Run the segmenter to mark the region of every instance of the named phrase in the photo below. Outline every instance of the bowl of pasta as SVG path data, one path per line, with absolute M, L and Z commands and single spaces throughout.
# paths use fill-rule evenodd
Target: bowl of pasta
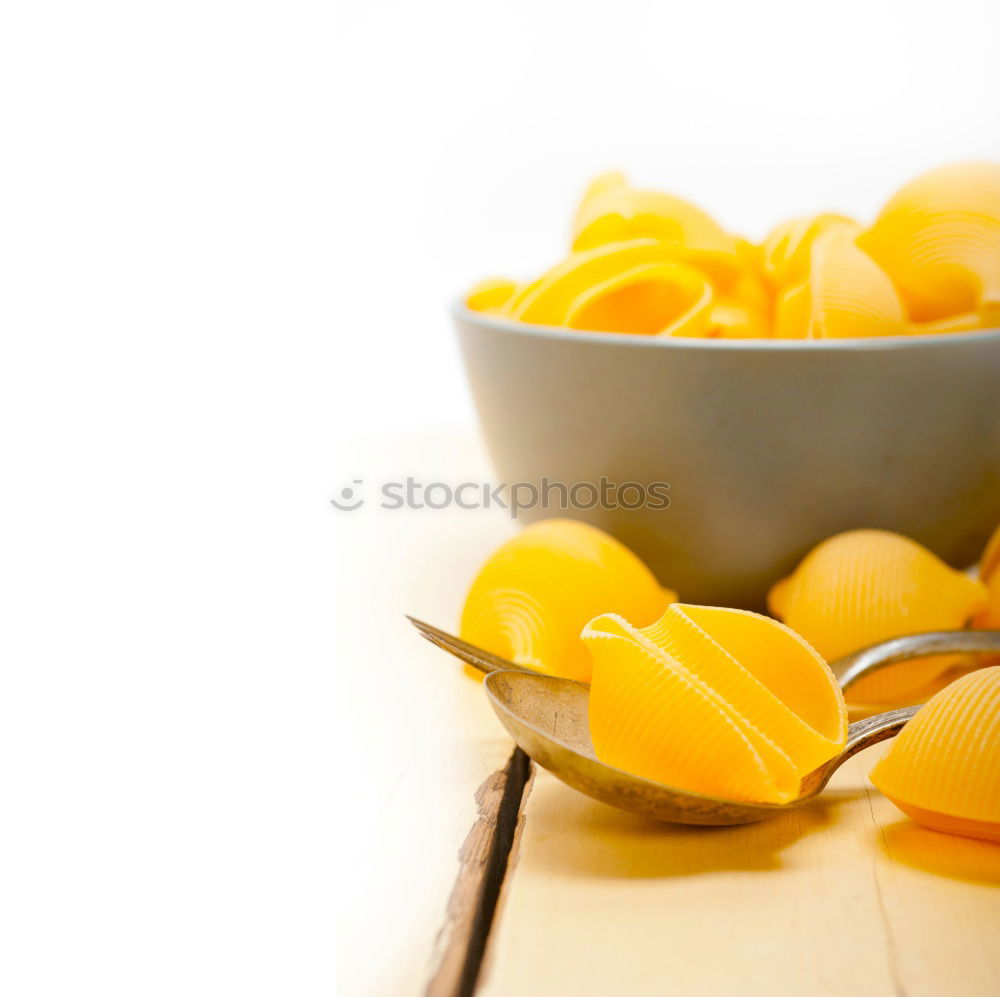
M 1000 516 L 1000 164 L 965 163 L 934 170 L 900 188 L 868 227 L 842 215 L 823 214 L 782 223 L 758 245 L 730 235 L 704 212 L 671 195 L 633 189 L 619 173 L 601 176 L 585 194 L 575 217 L 572 247 L 566 259 L 530 281 L 485 280 L 454 306 L 453 316 L 479 420 L 498 478 L 519 492 L 515 512 L 521 521 L 566 514 L 602 527 L 632 547 L 683 600 L 761 609 L 767 589 L 820 540 L 847 529 L 882 527 L 914 538 L 957 567 L 972 563 Z

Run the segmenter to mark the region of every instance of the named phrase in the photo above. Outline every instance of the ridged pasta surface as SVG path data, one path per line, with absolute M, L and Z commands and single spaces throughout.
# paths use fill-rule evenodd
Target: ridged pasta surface
M 628 549 L 603 531 L 575 520 L 553 519 L 531 524 L 495 551 L 483 566 L 468 592 L 461 618 L 460 637 L 519 664 L 557 675 L 588 682 L 592 660 L 579 635 L 586 622 L 603 611 L 620 612 L 645 623 L 655 620 L 677 596 L 661 586 L 646 566 Z
M 707 334 L 709 315 L 713 300 L 713 289 L 704 274 L 688 265 L 675 263 L 647 263 L 615 274 L 603 281 L 588 288 L 569 304 L 562 324 L 574 329 L 654 335 L 676 335 L 703 336 Z
M 572 245 L 574 251 L 586 250 L 610 243 L 639 238 L 649 238 L 675 245 L 692 260 L 697 260 L 717 279 L 723 282 L 736 277 L 740 269 L 736 241 L 706 213 L 687 201 L 666 193 L 633 188 L 621 173 L 614 172 L 597 177 L 585 193 L 575 215 Z
M 846 739 L 846 709 L 838 686 L 823 659 L 800 637 L 774 620 L 744 611 L 673 604 L 655 624 L 639 629 L 618 615 L 606 614 L 593 619 L 582 632 L 594 660 L 590 705 L 590 728 L 596 755 L 606 763 L 641 776 L 679 788 L 732 799 L 784 802 L 797 797 L 801 778 L 838 752 Z
M 802 279 L 782 292 L 777 302 L 774 329 L 776 338 L 855 338 L 906 334 L 908 330 L 903 304 L 892 281 L 873 259 L 857 246 L 855 229 L 847 224 L 832 224 L 810 240 L 809 247 L 809 264 Z
M 779 224 L 766 237 L 761 247 L 761 263 L 764 274 L 774 287 L 783 287 L 795 284 L 807 278 L 811 269 L 810 256 L 813 243 L 818 237 L 835 228 L 846 228 L 856 236 L 861 232 L 861 225 L 846 216 L 829 213 L 812 216 L 798 217 Z
M 907 300 L 911 319 L 922 322 L 996 307 L 1000 299 L 1000 163 L 974 162 L 948 165 L 929 171 L 904 186 L 888 201 L 872 228 L 860 237 L 859 242 L 892 277 Z
M 903 729 L 870 775 L 875 785 L 910 817 L 937 830 L 1000 841 L 1000 667 L 983 668 L 955 681 L 929 700 Z
M 715 294 L 706 274 L 683 261 L 683 254 L 672 244 L 646 238 L 606 244 L 574 253 L 516 294 L 506 305 L 507 314 L 526 323 L 561 326 L 569 328 L 654 335 L 701 335 Z
M 717 338 L 849 338 L 955 334 L 1000 327 L 1000 163 L 964 163 L 935 169 L 898 190 L 869 228 L 843 214 L 823 213 L 793 218 L 778 225 L 757 245 L 729 231 L 701 208 L 676 195 L 633 187 L 620 171 L 597 176 L 582 196 L 573 219 L 571 245 L 567 258 L 524 285 L 502 278 L 480 283 L 466 297 L 470 308 L 524 322 L 595 332 Z
M 960 629 L 986 605 L 986 591 L 982 583 L 953 569 L 917 543 L 905 537 L 885 531 L 859 530 L 836 535 L 820 544 L 809 553 L 790 576 L 774 585 L 767 599 L 771 612 L 811 643 L 830 662 L 856 650 L 893 637 L 939 629 Z M 857 703 L 904 701 L 958 661 L 954 655 L 941 655 L 893 665 L 864 679 L 849 689 L 848 698 Z

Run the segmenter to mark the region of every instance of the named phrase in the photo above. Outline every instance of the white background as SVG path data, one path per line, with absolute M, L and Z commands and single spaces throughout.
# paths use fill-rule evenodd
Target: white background
M 333 984 L 332 917 L 340 869 L 337 772 L 354 761 L 358 716 L 339 712 L 334 597 L 338 521 L 326 501 L 356 474 L 357 439 L 474 424 L 444 309 L 465 284 L 487 273 L 532 273 L 563 252 L 572 204 L 590 174 L 610 166 L 698 201 L 730 228 L 758 238 L 783 215 L 829 207 L 869 217 L 897 184 L 930 165 L 965 157 L 1000 157 L 998 9 L 994 0 L 810 3 L 471 2 L 8 2 L 0 13 L 0 384 L 3 483 L 0 558 L 0 991 L 6 994 L 329 994 Z

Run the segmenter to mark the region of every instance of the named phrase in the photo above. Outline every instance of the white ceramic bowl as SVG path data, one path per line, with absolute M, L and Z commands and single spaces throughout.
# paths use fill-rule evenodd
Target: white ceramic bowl
M 761 608 L 767 589 L 819 541 L 847 528 L 880 527 L 913 537 L 956 566 L 972 564 L 1000 517 L 1000 331 L 917 337 L 808 341 L 674 339 L 571 331 L 519 323 L 474 312 L 459 304 L 452 310 L 481 425 L 499 479 L 504 482 L 555 483 L 669 483 L 669 507 L 561 509 L 562 492 L 551 487 L 551 508 L 523 510 L 521 520 L 571 514 L 608 530 L 642 556 L 662 580 L 688 601 Z M 577 490 L 586 505 L 592 490 Z

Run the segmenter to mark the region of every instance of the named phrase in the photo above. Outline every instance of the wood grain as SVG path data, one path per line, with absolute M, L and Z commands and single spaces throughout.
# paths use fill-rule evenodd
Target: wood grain
M 449 900 L 446 920 L 438 940 L 440 960 L 427 987 L 427 997 L 467 997 L 475 991 L 519 825 L 523 823 L 521 804 L 531 771 L 530 761 L 520 749 L 515 749 L 504 769 L 490 776 L 475 795 L 480 813 L 460 851 L 461 867 Z
M 336 663 L 344 708 L 335 720 L 342 738 L 339 754 L 330 760 L 330 781 L 315 791 L 336 794 L 342 806 L 344 841 L 330 844 L 338 867 L 337 954 L 338 992 L 348 997 L 420 997 L 441 962 L 450 896 L 463 865 L 463 846 L 480 816 L 477 790 L 507 765 L 513 746 L 486 702 L 480 685 L 462 673 L 462 664 L 422 640 L 403 615 L 408 612 L 454 626 L 469 579 L 489 552 L 515 529 L 506 516 L 458 510 L 378 510 L 369 502 L 361 511 L 333 516 L 337 542 Z M 474 446 L 460 438 L 425 435 L 376 439 L 342 460 L 373 494 L 379 483 L 417 472 L 426 481 L 476 480 L 487 475 Z
M 1000 979 L 1000 850 L 989 844 L 939 835 L 913 826 L 864 778 L 885 746 L 881 745 L 848 762 L 817 804 L 767 823 L 738 828 L 696 829 L 663 825 L 615 811 L 567 788 L 540 770 L 525 805 L 525 824 L 517 868 L 509 883 L 507 903 L 495 930 L 493 960 L 480 992 L 491 997 L 514 994 L 577 995 L 639 994 L 703 995 L 710 994 L 909 995 L 913 997 L 993 997 Z
M 1000 847 L 921 830 L 906 819 L 864 779 L 883 747 L 879 745 L 847 763 L 817 804 L 765 824 L 721 829 L 682 828 L 632 817 L 590 800 L 538 770 L 523 805 L 479 975 L 479 992 L 490 997 L 616 997 L 620 994 L 842 996 L 995 997 L 1000 968 Z M 514 529 L 505 518 L 458 511 L 379 513 L 368 510 L 338 519 L 341 588 L 337 594 L 339 669 L 344 690 L 343 747 L 331 764 L 330 791 L 343 800 L 348 844 L 340 846 L 339 993 L 371 997 L 431 994 L 458 993 L 481 956 L 482 928 L 475 925 L 487 875 L 500 869 L 499 855 L 490 855 L 504 790 L 499 780 L 512 747 L 476 683 L 463 675 L 459 664 L 417 637 L 404 612 L 453 628 L 467 583 L 485 556 Z M 386 480 L 415 465 L 426 469 L 426 480 L 486 480 L 489 475 L 469 441 L 426 436 L 383 440 L 366 447 L 357 472 L 369 482 Z

